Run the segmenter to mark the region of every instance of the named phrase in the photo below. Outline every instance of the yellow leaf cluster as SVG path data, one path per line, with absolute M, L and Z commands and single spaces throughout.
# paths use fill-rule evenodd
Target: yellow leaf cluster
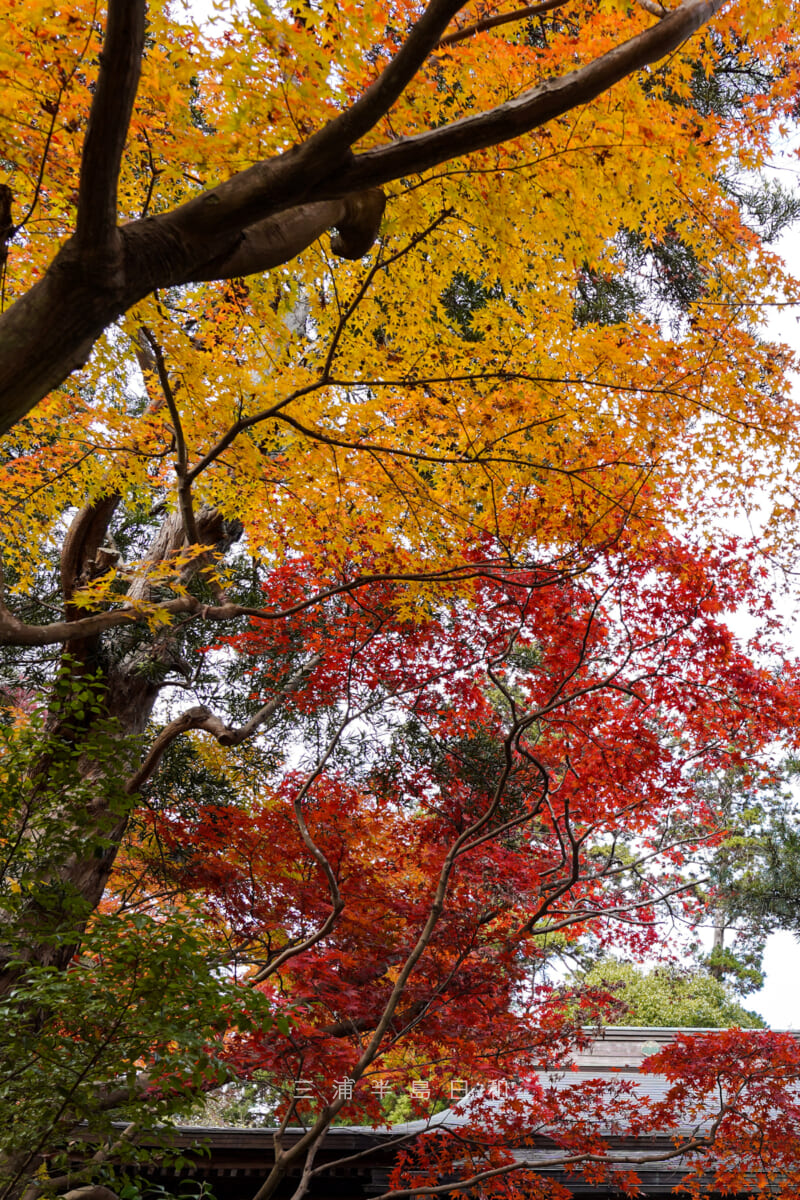
M 164 351 L 187 450 L 193 500 L 244 524 L 249 552 L 272 563 L 309 551 L 338 570 L 368 548 L 373 570 L 442 570 L 460 561 L 465 543 L 527 561 L 606 543 L 633 514 L 657 523 L 669 512 L 714 517 L 709 498 L 785 486 L 779 463 L 795 440 L 796 417 L 786 391 L 787 356 L 761 340 L 763 306 L 796 298 L 797 287 L 746 222 L 725 176 L 758 162 L 787 112 L 791 33 L 800 21 L 800 5 L 734 6 L 709 36 L 536 132 L 392 185 L 380 244 L 367 260 L 341 264 L 321 241 L 287 266 L 243 282 L 186 286 L 144 300 L 107 333 L 85 368 L 15 431 L 0 481 L 9 586 L 28 593 L 55 554 L 69 513 L 113 489 L 138 517 L 177 506 L 176 433 L 153 374 L 141 368 L 140 330 L 150 330 Z M 164 211 L 255 160 L 280 152 L 342 110 L 377 74 L 422 8 L 410 1 L 333 4 L 325 0 L 300 19 L 272 4 L 232 5 L 220 21 L 201 28 L 165 4 L 150 4 L 147 53 L 120 186 L 120 219 Z M 80 152 L 98 51 L 100 12 L 87 0 L 67 6 L 5 2 L 15 24 L 0 53 L 0 154 L 20 211 L 33 210 L 9 262 L 6 303 L 30 286 L 73 221 Z M 486 110 L 605 50 L 652 19 L 617 1 L 590 6 L 572 2 L 547 26 L 511 24 L 437 50 L 386 119 L 363 139 L 366 147 Z M 659 284 L 656 249 L 678 244 L 700 283 L 680 315 L 643 310 L 621 319 L 576 319 L 579 290 L 625 280 L 623 242 L 633 236 L 640 251 L 640 291 L 651 296 Z M 690 102 L 699 77 L 711 76 L 744 29 L 750 54 L 775 75 L 771 92 L 717 112 Z M 113 571 L 85 588 L 76 603 L 94 606 L 110 601 Z M 181 565 L 170 559 L 160 581 L 174 583 Z M 462 27 L 485 11 L 475 5 L 458 16 Z

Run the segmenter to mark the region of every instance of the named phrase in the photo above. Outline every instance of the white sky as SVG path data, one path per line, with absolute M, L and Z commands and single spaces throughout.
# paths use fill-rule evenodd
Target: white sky
M 779 932 L 769 936 L 764 961 L 766 984 L 760 993 L 743 998 L 743 1005 L 758 1012 L 773 1029 L 800 1029 L 800 943 L 791 933 Z
M 745 1006 L 758 1012 L 772 1028 L 789 1029 L 800 1029 L 800 939 L 786 932 L 777 932 L 768 939 L 764 961 L 765 985 L 761 991 L 744 999 Z M 794 307 L 773 311 L 768 324 L 769 333 L 777 340 L 784 342 L 795 352 L 800 353 L 800 312 Z M 774 164 L 775 176 L 788 186 L 800 187 L 800 173 L 797 156 L 800 151 L 800 136 L 795 135 L 792 144 L 787 144 L 776 158 Z M 778 248 L 795 275 L 800 275 L 800 228 L 794 227 L 781 239 Z M 800 626 L 792 640 L 796 654 L 800 654 Z M 800 378 L 796 378 L 795 387 L 800 389 Z

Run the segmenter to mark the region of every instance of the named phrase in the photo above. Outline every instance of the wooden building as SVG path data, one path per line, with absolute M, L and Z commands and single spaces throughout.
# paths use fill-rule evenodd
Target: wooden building
M 269 1128 L 235 1128 L 183 1127 L 172 1143 L 190 1162 L 178 1168 L 155 1164 L 141 1172 L 151 1182 L 177 1194 L 196 1195 L 202 1182 L 217 1200 L 251 1200 L 274 1163 L 274 1130 Z M 388 1175 L 394 1163 L 399 1138 L 424 1137 L 434 1127 L 456 1128 L 461 1118 L 449 1109 L 427 1122 L 423 1120 L 384 1128 L 337 1126 L 328 1131 L 314 1163 L 327 1169 L 316 1178 L 309 1193 L 311 1200 L 370 1200 L 388 1190 Z M 664 1077 L 640 1074 L 640 1062 L 674 1037 L 676 1029 L 620 1027 L 605 1029 L 586 1052 L 576 1055 L 575 1068 L 565 1075 L 548 1077 L 549 1081 L 566 1086 L 580 1078 L 634 1080 L 643 1093 L 654 1099 L 664 1094 L 668 1085 Z M 548 1161 L 560 1154 L 549 1139 L 541 1135 L 530 1146 L 515 1152 L 533 1171 L 561 1179 L 574 1196 L 606 1200 L 620 1193 L 565 1177 L 562 1169 L 548 1166 Z M 686 1175 L 686 1163 L 675 1159 L 637 1168 L 645 1197 L 670 1196 Z M 637 1140 L 610 1135 L 608 1145 L 620 1154 L 665 1153 L 673 1149 L 672 1135 Z M 277 1200 L 291 1197 L 299 1179 L 299 1173 L 287 1179 Z M 286 1130 L 282 1140 L 287 1146 L 302 1136 L 302 1128 Z M 479 1197 L 479 1188 L 465 1194 Z

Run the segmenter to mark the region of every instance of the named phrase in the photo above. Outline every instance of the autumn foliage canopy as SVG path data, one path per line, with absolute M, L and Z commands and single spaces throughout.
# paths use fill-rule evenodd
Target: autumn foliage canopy
M 0 411 L 3 421 L 0 788 L 0 1187 L 7 1198 L 69 1195 L 85 1184 L 118 1193 L 142 1163 L 141 1138 L 220 1090 L 260 1082 L 277 1131 L 275 1167 L 254 1194 L 302 1197 L 316 1180 L 314 1157 L 332 1122 L 383 1125 L 398 1092 L 418 1119 L 460 1102 L 459 1136 L 438 1128 L 399 1149 L 389 1195 L 477 1187 L 486 1195 L 567 1196 L 558 1178 L 530 1173 L 520 1152 L 535 1137 L 550 1139 L 552 1167 L 633 1192 L 650 1136 L 668 1137 L 690 1188 L 796 1195 L 798 1045 L 787 1035 L 730 1031 L 679 1040 L 649 1063 L 669 1084 L 657 1103 L 624 1083 L 548 1083 L 599 1023 L 626 1019 L 614 990 L 566 984 L 562 964 L 609 950 L 636 960 L 684 953 L 707 902 L 702 855 L 726 834 L 709 780 L 734 770 L 764 781 L 797 737 L 798 674 L 772 594 L 799 538 L 792 477 L 798 418 L 790 351 L 767 338 L 764 314 L 799 297 L 773 243 L 798 206 L 764 166 L 797 117 L 800 4 L 551 0 L 524 8 L 458 0 L 217 4 L 213 17 L 166 0 L 5 3 L 0 70 Z M 640 1156 L 615 1151 L 616 1135 L 639 1138 Z

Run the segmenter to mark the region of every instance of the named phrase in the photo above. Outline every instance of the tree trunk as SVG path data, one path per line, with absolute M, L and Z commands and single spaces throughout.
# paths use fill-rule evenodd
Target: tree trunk
M 125 781 L 134 773 L 142 757 L 141 740 L 161 689 L 163 673 L 176 658 L 175 637 L 168 629 L 161 636 L 142 639 L 140 626 L 129 626 L 97 638 L 65 643 L 59 680 L 45 726 L 45 748 L 31 770 L 31 797 L 20 837 L 35 838 L 43 820 L 56 820 L 65 834 L 48 857 L 38 845 L 38 879 L 19 924 L 25 930 L 23 944 L 0 953 L 0 995 L 15 984 L 23 962 L 65 968 L 73 956 L 86 923 L 101 899 L 121 843 L 136 794 L 124 790 Z M 73 521 L 62 552 L 62 583 L 67 617 L 82 615 L 70 602 L 76 588 L 90 578 L 118 499 L 113 495 L 81 510 Z M 184 584 L 207 562 L 227 550 L 241 532 L 214 509 L 204 507 L 197 515 L 197 533 L 207 550 L 185 569 Z M 186 540 L 180 513 L 170 513 L 153 540 L 141 573 L 132 582 L 128 594 L 141 601 L 149 598 L 150 587 L 146 569 L 181 548 Z M 70 762 L 76 763 L 71 781 L 78 798 L 54 781 L 70 775 Z M 100 753 L 84 749 L 99 737 Z

